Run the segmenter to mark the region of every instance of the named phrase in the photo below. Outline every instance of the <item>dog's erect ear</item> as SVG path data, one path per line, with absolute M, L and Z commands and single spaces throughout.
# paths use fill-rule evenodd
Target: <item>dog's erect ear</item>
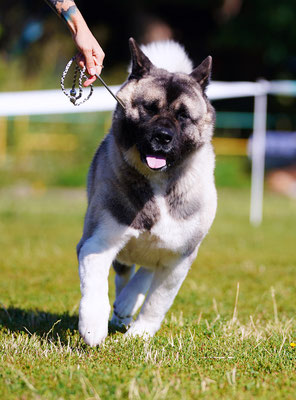
M 212 65 L 212 57 L 208 56 L 202 63 L 191 72 L 190 76 L 191 76 L 199 83 L 203 90 L 205 90 L 210 80 Z
M 150 71 L 153 65 L 146 55 L 145 55 L 136 42 L 133 38 L 129 38 L 130 53 L 131 51 L 132 64 L 131 73 L 129 77 L 131 79 L 135 78 L 138 79 L 140 78 Z

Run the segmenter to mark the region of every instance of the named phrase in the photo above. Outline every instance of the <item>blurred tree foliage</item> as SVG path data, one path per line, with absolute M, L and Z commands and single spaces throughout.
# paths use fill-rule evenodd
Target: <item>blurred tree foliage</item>
M 214 59 L 213 78 L 217 80 L 254 80 L 261 76 L 267 79 L 287 79 L 295 77 L 296 67 L 296 56 L 295 52 L 296 34 L 293 23 L 296 13 L 296 2 L 289 0 L 168 0 L 102 0 L 95 2 L 79 0 L 77 4 L 89 25 L 106 53 L 104 76 L 112 83 L 120 83 L 125 75 L 125 68 L 129 58 L 127 40 L 131 35 L 140 41 L 147 41 L 147 30 L 155 24 L 170 32 L 172 37 L 183 43 L 196 64 L 210 53 Z M 0 7 L 0 90 L 17 90 L 31 88 L 57 87 L 57 80 L 66 62 L 75 51 L 74 46 L 66 27 L 43 1 L 29 0 L 18 1 L 14 0 L 6 1 L 2 0 Z

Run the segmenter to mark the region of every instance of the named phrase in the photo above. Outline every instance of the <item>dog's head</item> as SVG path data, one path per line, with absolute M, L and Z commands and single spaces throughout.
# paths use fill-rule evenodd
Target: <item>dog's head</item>
M 125 105 L 125 111 L 118 106 L 114 114 L 113 125 L 113 131 L 117 141 L 124 153 L 124 158 L 142 172 L 155 171 L 164 171 L 178 165 L 189 155 L 205 143 L 211 140 L 215 114 L 205 94 L 205 89 L 209 81 L 211 72 L 211 56 L 207 57 L 202 63 L 189 74 L 181 73 L 171 73 L 153 65 L 134 40 L 130 38 L 130 47 L 132 59 L 131 73 L 118 94 Z

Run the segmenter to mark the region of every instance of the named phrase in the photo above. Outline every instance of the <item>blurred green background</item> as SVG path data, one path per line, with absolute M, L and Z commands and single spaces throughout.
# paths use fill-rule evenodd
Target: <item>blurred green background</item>
M 10 117 L 5 120 L 7 135 L 7 146 L 1 162 L 0 187 L 16 185 L 25 187 L 29 186 L 38 191 L 44 191 L 49 186 L 61 186 L 70 187 L 85 186 L 88 167 L 96 148 L 111 124 L 111 113 L 92 113 L 46 116 L 26 116 Z M 217 155 L 216 181 L 218 186 L 247 187 L 249 183 L 250 162 L 245 155 Z M 241 145 L 235 146 L 234 151 L 245 151 L 245 141 Z

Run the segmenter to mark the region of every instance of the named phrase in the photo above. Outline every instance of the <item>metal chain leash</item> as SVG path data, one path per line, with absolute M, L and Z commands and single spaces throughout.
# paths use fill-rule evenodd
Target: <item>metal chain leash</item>
M 76 64 L 74 72 L 73 83 L 72 88 L 68 94 L 67 92 L 64 85 L 65 78 L 73 62 L 76 58 L 75 56 L 71 58 L 71 59 L 67 64 L 62 75 L 60 85 L 61 83 L 61 88 L 63 92 L 70 100 L 73 104 L 74 106 L 78 106 L 82 104 L 88 100 L 91 96 L 93 93 L 93 87 L 92 83 L 89 87 L 90 87 L 90 91 L 87 97 L 78 102 L 77 101 L 81 98 L 83 93 L 83 89 L 82 82 L 83 78 L 87 79 L 87 76 L 85 74 L 86 67 L 84 66 L 81 70 L 77 64 Z M 75 87 L 78 73 L 79 73 L 78 84 L 78 88 L 79 90 L 78 95 Z

